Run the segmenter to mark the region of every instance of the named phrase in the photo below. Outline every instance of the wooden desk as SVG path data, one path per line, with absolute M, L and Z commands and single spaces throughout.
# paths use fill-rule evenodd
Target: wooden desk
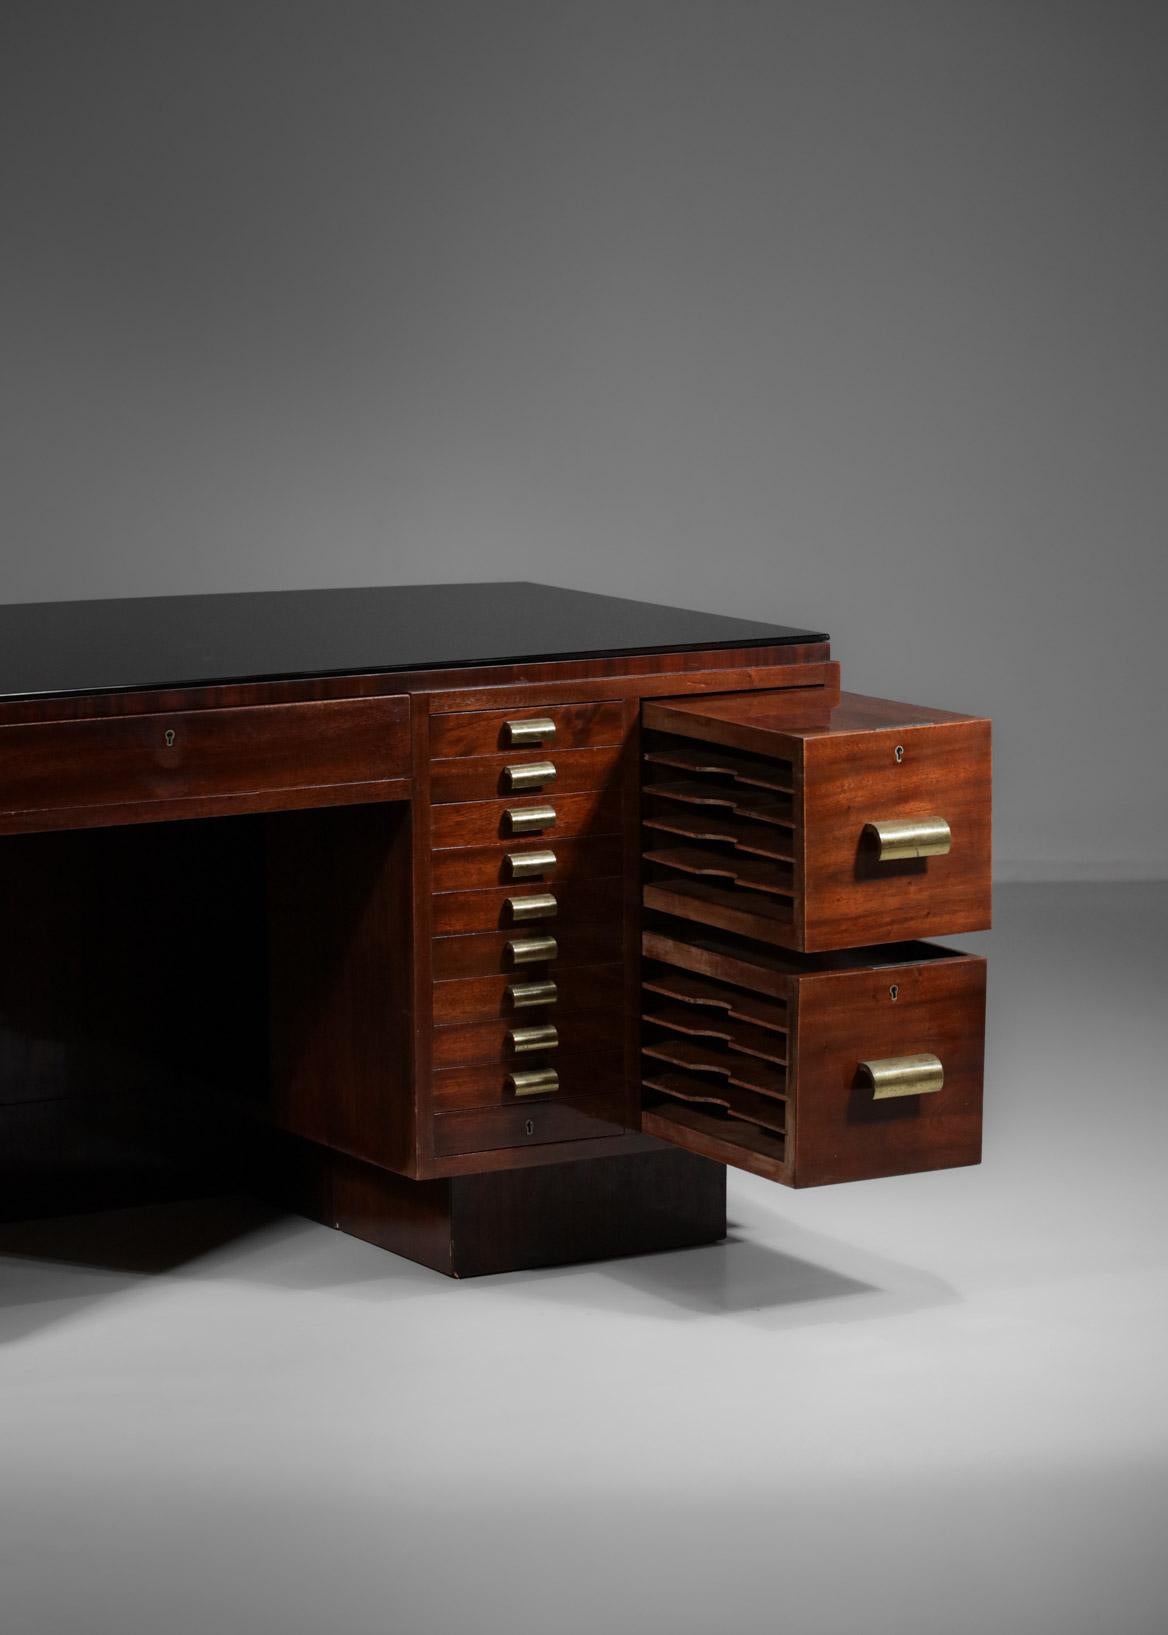
M 0 1191 L 6 1215 L 64 1211 L 224 1185 L 251 1186 L 305 1213 L 455 1275 L 708 1242 L 724 1233 L 727 1162 L 794 1186 L 976 1162 L 980 1153 L 984 962 L 912 939 L 989 926 L 989 731 L 987 722 L 842 693 L 826 635 L 530 584 L 494 584 L 13 606 L 0 609 Z

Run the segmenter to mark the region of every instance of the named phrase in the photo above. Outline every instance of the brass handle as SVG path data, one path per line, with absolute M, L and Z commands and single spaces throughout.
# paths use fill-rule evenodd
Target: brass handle
M 505 855 L 511 879 L 522 879 L 549 872 L 555 868 L 557 860 L 554 850 L 547 849 L 521 853 L 509 853 Z
M 515 1009 L 529 1008 L 554 1003 L 558 997 L 558 990 L 556 982 L 550 979 L 525 983 L 511 983 L 506 990 L 509 1001 Z
M 508 1031 L 507 1040 L 509 1048 L 517 1054 L 528 1053 L 548 1049 L 558 1048 L 559 1041 L 557 1028 L 552 1023 L 534 1026 L 513 1028 Z
M 880 862 L 897 861 L 947 854 L 951 851 L 952 837 L 949 823 L 941 817 L 926 817 L 871 822 L 864 825 L 864 837 L 875 841 Z
M 524 808 L 509 808 L 504 811 L 511 833 L 526 833 L 540 830 L 554 824 L 556 817 L 555 807 L 547 804 Z
M 555 781 L 557 773 L 554 763 L 546 761 L 506 765 L 503 770 L 504 789 L 511 791 L 524 791 L 538 788 Z
M 510 746 L 519 746 L 539 744 L 545 740 L 554 738 L 556 729 L 553 719 L 536 717 L 523 720 L 507 720 L 504 724 L 507 741 Z
M 513 921 L 522 922 L 552 918 L 556 916 L 558 908 L 557 900 L 553 892 L 537 893 L 522 897 L 508 897 L 505 902 Z
M 554 959 L 558 952 L 558 945 L 555 937 L 548 935 L 543 937 L 516 938 L 507 943 L 507 952 L 514 964 L 519 965 L 539 962 Z
M 517 1071 L 507 1074 L 507 1086 L 517 1097 L 532 1096 L 556 1092 L 559 1087 L 558 1073 L 553 1067 L 529 1070 Z
M 944 1086 L 944 1071 L 942 1062 L 936 1055 L 924 1053 L 908 1056 L 859 1062 L 859 1068 L 871 1084 L 875 1100 L 897 1098 L 939 1092 Z

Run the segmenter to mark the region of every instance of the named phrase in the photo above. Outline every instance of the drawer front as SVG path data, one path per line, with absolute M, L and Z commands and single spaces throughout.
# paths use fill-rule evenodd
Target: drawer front
M 614 700 L 592 703 L 559 704 L 545 707 L 534 703 L 508 710 L 468 711 L 432 715 L 430 723 L 430 751 L 432 758 L 477 756 L 537 747 L 546 752 L 620 744 L 623 734 L 623 702 Z M 538 730 L 544 722 L 551 722 L 552 733 Z
M 707 1157 L 798 1187 L 974 1164 L 980 1160 L 986 962 L 921 942 L 891 946 L 886 962 L 861 964 L 846 956 L 779 959 L 727 939 L 705 936 L 699 941 L 650 929 L 644 939 L 642 1048 L 643 1129 Z
M 473 847 L 516 840 L 532 843 L 534 836 L 553 841 L 559 837 L 580 837 L 619 833 L 621 828 L 621 790 L 615 785 L 607 789 L 563 796 L 553 794 L 535 799 L 526 795 L 497 800 L 435 806 L 432 816 L 432 844 L 435 849 Z M 532 827 L 524 826 L 529 819 Z
M 432 856 L 432 887 L 437 894 L 524 883 L 556 886 L 581 880 L 619 874 L 623 867 L 623 842 L 619 833 L 593 839 L 575 840 L 527 838 L 504 844 L 437 851 Z
M 621 1104 L 624 1078 L 622 1040 L 616 1027 L 599 1028 L 594 1021 L 586 1059 L 563 1052 L 557 1061 L 555 1051 L 521 1060 L 496 1054 L 495 1059 L 444 1066 L 433 1073 L 433 1103 L 436 1115 L 457 1110 L 517 1105 L 567 1105 L 595 1116 L 614 1113 Z M 549 1070 L 554 1068 L 558 1081 L 556 1089 L 521 1095 L 509 1076 Z M 583 1022 L 575 1028 L 582 1037 L 587 1024 Z
M 818 950 L 988 928 L 991 916 L 990 723 L 974 720 L 925 726 L 907 726 L 809 741 L 806 747 L 803 824 L 805 855 L 803 888 L 804 948 Z M 939 819 L 949 829 L 948 852 L 903 859 L 881 856 L 879 831 Z
M 893 1175 L 978 1163 L 981 1152 L 986 964 L 980 958 L 968 957 L 923 964 L 823 976 L 802 984 L 798 1004 L 798 1065 L 793 1112 L 793 1184 L 812 1185 Z M 895 1091 L 897 1067 L 925 1054 L 939 1061 L 944 1082 L 939 1090 L 914 1093 L 910 1068 L 902 1071 L 904 1093 L 878 1098 L 865 1063 L 885 1063 Z
M 433 989 L 433 1019 L 436 1026 L 507 1019 L 533 1022 L 581 1012 L 612 1011 L 625 1004 L 624 968 L 619 963 L 601 966 L 576 966 L 546 975 L 529 976 L 519 971 L 501 975 L 436 982 Z M 554 981 L 555 995 L 544 1002 L 516 1004 L 513 990 L 518 986 L 528 989 Z
M 623 879 L 619 876 L 604 879 L 574 882 L 566 886 L 526 881 L 519 885 L 482 891 L 442 893 L 434 897 L 432 907 L 433 932 L 436 936 L 544 926 L 554 931 L 556 927 L 608 920 L 620 920 L 623 908 Z
M 624 1126 L 567 1106 L 543 1101 L 526 1106 L 514 1105 L 437 1115 L 433 1121 L 435 1155 L 440 1158 L 499 1149 L 596 1138 L 623 1134 Z
M 262 797 L 283 790 L 323 791 L 352 791 L 355 799 L 376 800 L 377 785 L 407 779 L 410 774 L 409 700 L 403 696 L 370 699 L 311 702 L 0 727 L 0 817 L 26 813 L 85 813 L 100 809 L 156 808 L 178 803 L 221 800 L 245 811 L 252 796 L 256 810 L 271 804 Z
M 550 930 L 538 925 L 501 932 L 435 937 L 432 944 L 432 968 L 435 981 L 506 974 L 516 979 L 526 973 L 552 974 L 566 965 L 600 964 L 618 961 L 622 956 L 623 925 L 620 918 L 603 923 L 569 926 Z M 543 958 L 528 961 L 516 960 L 513 948 L 543 937 L 555 938 L 556 951 Z
M 508 1069 L 529 1066 L 548 1066 L 578 1071 L 581 1060 L 589 1062 L 590 1071 L 620 1037 L 625 1021 L 620 1001 L 608 1012 L 593 1010 L 566 1014 L 555 1005 L 509 1015 L 506 1019 L 435 1028 L 431 1058 L 436 1068 L 502 1064 Z M 551 1039 L 544 1038 L 554 1029 Z
M 431 770 L 431 799 L 436 803 L 476 801 L 498 796 L 564 794 L 605 788 L 617 771 L 622 749 L 615 747 L 564 751 L 517 750 L 504 754 L 433 763 Z

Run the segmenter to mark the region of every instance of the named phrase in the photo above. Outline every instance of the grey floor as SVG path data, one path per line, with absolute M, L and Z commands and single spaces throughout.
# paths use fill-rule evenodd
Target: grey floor
M 992 954 L 986 1157 L 981 1169 L 795 1194 L 734 1175 L 731 1240 L 710 1250 L 455 1284 L 319 1227 L 225 1203 L 6 1230 L 0 1253 L 0 1620 L 6 1635 L 415 1632 L 750 1631 L 1131 1635 L 1168 1629 L 1168 1113 L 1164 942 L 1168 886 L 1001 888 L 994 934 L 964 944 Z

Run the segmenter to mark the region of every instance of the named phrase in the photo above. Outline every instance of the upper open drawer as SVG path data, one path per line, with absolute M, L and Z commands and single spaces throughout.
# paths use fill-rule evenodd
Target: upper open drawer
M 782 947 L 811 952 L 984 929 L 990 925 L 990 723 L 986 720 L 851 694 L 785 691 L 645 702 L 643 709 L 644 906 Z

